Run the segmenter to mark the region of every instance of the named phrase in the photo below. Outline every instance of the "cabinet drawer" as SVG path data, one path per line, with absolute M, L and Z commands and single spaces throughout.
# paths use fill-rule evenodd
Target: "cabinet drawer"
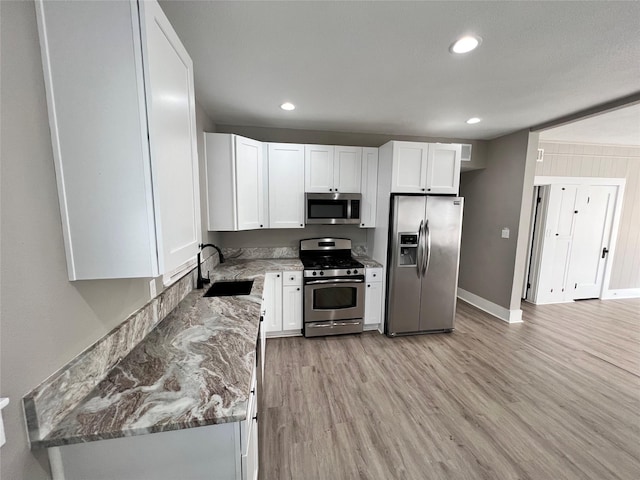
M 283 272 L 283 286 L 298 286 L 302 284 L 302 271 L 291 271 L 287 272 Z
M 370 283 L 377 282 L 382 282 L 383 278 L 383 269 L 381 268 L 367 268 L 366 271 L 366 282 Z

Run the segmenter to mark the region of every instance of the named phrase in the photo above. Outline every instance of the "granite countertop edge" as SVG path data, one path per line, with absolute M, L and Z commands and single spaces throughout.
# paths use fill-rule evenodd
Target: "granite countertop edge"
M 265 272 L 294 271 L 304 269 L 299 259 L 277 259 L 263 259 L 229 260 L 211 271 L 211 281 L 248 279 L 255 281 L 251 293 L 243 296 L 203 297 L 205 290 L 192 290 L 168 316 L 123 359 L 87 397 L 45 437 L 31 442 L 31 448 L 47 448 L 206 426 L 243 421 L 247 416 L 248 401 L 259 330 L 259 323 Z M 178 405 L 182 399 L 193 402 L 189 409 L 171 414 L 172 402 L 162 405 L 163 398 L 179 392 L 184 396 L 173 400 Z M 137 415 L 144 417 L 160 404 L 170 410 L 157 422 L 140 420 Z M 130 415 L 120 414 L 121 425 L 113 425 L 114 421 L 109 415 L 117 415 L 129 406 L 133 409 Z M 91 420 L 101 423 L 107 421 L 108 425 L 94 425 Z M 139 376 L 143 379 L 129 386 Z M 196 363 L 205 361 L 209 364 Z

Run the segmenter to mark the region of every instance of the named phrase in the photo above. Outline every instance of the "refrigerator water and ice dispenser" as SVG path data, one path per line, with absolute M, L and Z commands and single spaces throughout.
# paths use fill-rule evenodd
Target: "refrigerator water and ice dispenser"
M 400 251 L 398 257 L 398 266 L 403 267 L 416 267 L 417 263 L 418 237 L 418 233 L 399 233 L 399 247 Z

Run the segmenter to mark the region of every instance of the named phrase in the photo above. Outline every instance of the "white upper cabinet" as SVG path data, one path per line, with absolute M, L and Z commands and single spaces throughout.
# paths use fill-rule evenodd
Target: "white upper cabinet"
M 427 192 L 437 194 L 457 194 L 459 189 L 462 144 L 430 144 L 429 147 L 427 175 Z
M 268 148 L 268 174 L 269 208 L 269 228 L 304 228 L 304 145 L 276 143 L 269 143 Z
M 392 176 L 392 187 L 390 191 L 400 193 L 426 193 L 426 177 L 428 157 L 428 144 L 424 143 L 408 142 L 395 141 L 393 145 Z
M 201 239 L 192 62 L 157 2 L 37 2 L 36 6 L 55 165 L 69 278 L 73 280 L 108 278 L 148 277 L 173 274 L 193 262 Z
M 334 149 L 334 191 L 341 193 L 361 193 L 361 188 L 362 160 L 363 149 L 360 147 L 336 146 Z
M 324 193 L 333 192 L 334 186 L 334 147 L 323 145 L 305 145 L 305 192 L 312 193 Z
M 460 169 L 461 145 L 457 144 L 433 144 L 414 142 L 407 142 L 393 141 L 392 180 L 391 192 L 395 193 L 458 194 Z
M 263 147 L 261 143 L 244 137 L 235 136 L 235 166 L 237 213 L 237 230 L 245 230 L 265 228 L 264 168 Z
M 189 56 L 159 5 L 154 2 L 140 2 L 143 34 L 143 53 L 146 84 L 147 109 L 152 163 L 152 177 L 159 192 L 156 196 L 156 216 L 160 216 L 156 224 L 156 229 L 160 230 L 158 245 L 164 264 L 163 272 L 172 273 L 191 260 L 198 251 L 201 240 L 201 227 L 194 89 L 193 65 Z
M 317 145 L 305 145 L 305 192 L 310 193 L 360 193 L 361 184 L 362 156 L 362 147 L 352 147 Z
M 205 144 L 207 189 L 208 231 L 233 231 L 265 228 L 267 215 L 264 187 L 265 181 L 265 171 L 263 145 L 257 141 L 231 134 L 219 133 L 205 133 Z
M 361 209 L 361 228 L 371 228 L 376 226 L 377 185 L 378 171 L 378 148 L 367 148 L 362 148 L 362 169 L 361 192 L 362 196 Z

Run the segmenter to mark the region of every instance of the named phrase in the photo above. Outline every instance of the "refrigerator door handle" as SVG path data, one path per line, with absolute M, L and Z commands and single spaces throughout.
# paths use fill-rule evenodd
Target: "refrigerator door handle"
M 418 231 L 417 248 L 416 269 L 418 278 L 421 278 L 421 273 L 424 256 L 422 239 L 423 235 L 423 226 L 424 220 L 421 220 Z
M 426 276 L 429 266 L 431 254 L 431 237 L 428 219 L 425 223 L 425 233 L 426 257 L 424 260 L 423 276 Z

